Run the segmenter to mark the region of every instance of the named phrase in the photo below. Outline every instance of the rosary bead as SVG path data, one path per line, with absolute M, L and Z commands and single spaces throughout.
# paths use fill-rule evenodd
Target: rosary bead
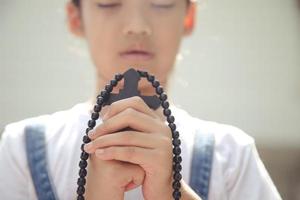
M 107 99 L 109 94 L 108 91 L 104 90 L 102 91 L 101 92 L 101 98 L 102 96 L 105 101 Z
M 169 102 L 165 101 L 164 100 L 161 104 L 164 109 L 168 109 L 169 107 Z
M 177 146 L 175 148 L 174 146 L 173 152 L 175 155 L 179 155 L 181 152 L 181 148 Z
M 83 160 L 87 160 L 89 156 L 90 155 L 86 152 L 82 152 L 81 155 L 80 159 L 81 158 Z
M 173 167 L 174 171 L 179 173 L 182 169 L 182 166 L 180 164 L 177 164 L 173 165 Z
M 156 88 L 156 93 L 160 95 L 164 92 L 163 88 L 164 87 L 160 86 Z
M 173 140 L 172 143 L 174 146 L 179 146 L 181 144 L 181 140 L 177 138 Z
M 169 126 L 172 132 L 176 130 L 176 125 L 173 123 L 171 123 L 167 126 Z
M 171 115 L 167 117 L 167 121 L 170 123 L 173 123 L 175 120 L 174 116 Z
M 174 180 L 176 181 L 180 181 L 182 179 L 182 175 L 179 173 L 175 172 L 173 176 Z
M 79 167 L 82 168 L 86 168 L 87 166 L 87 161 L 83 160 L 82 159 L 79 163 Z
M 114 88 L 117 84 L 119 82 L 116 80 L 111 80 L 110 83 Z
M 176 189 L 173 193 L 173 197 L 177 200 L 179 200 L 181 197 L 181 192 L 177 190 Z
M 181 185 L 182 184 L 178 181 L 174 181 L 172 185 L 173 189 L 178 189 L 176 190 L 180 189 Z
M 94 128 L 96 124 L 96 121 L 94 120 L 90 120 L 88 121 L 88 125 L 90 128 Z
M 101 96 L 97 98 L 97 103 L 98 105 L 102 105 L 104 102 L 104 98 Z
M 173 162 L 177 163 L 181 163 L 182 161 L 182 157 L 178 155 L 175 155 L 173 158 Z
M 83 195 L 85 192 L 85 188 L 83 186 L 79 186 L 77 189 L 77 194 L 79 195 Z
M 152 86 L 156 88 L 160 85 L 159 81 L 156 80 L 152 82 Z
M 93 129 L 89 127 L 88 127 L 85 132 L 87 134 Z
M 78 177 L 77 184 L 77 185 L 82 186 L 84 186 L 86 183 L 86 179 L 82 177 L 80 177 L 79 179 Z
M 155 80 L 155 76 L 151 75 L 145 71 L 141 71 L 137 70 L 139 78 L 143 77 L 147 79 L 151 83 L 159 97 L 160 103 L 163 108 L 163 113 L 165 116 L 172 133 L 173 157 L 173 180 L 172 186 L 174 190 L 172 194 L 175 200 L 180 200 L 181 196 L 182 195 L 180 191 L 182 175 L 181 174 L 182 168 L 181 161 L 182 163 L 181 150 L 180 146 L 182 141 L 179 138 L 179 133 L 180 132 L 176 131 L 175 118 L 172 114 L 171 110 L 169 108 L 171 104 L 167 101 L 168 97 L 164 92 L 163 88 L 158 80 Z M 113 90 L 114 87 L 124 78 L 124 74 L 115 74 L 115 79 L 110 81 L 110 84 L 105 85 L 105 89 L 98 95 L 96 100 L 96 104 L 93 109 L 94 111 L 91 115 L 91 119 L 87 122 L 88 127 L 85 132 L 87 133 L 83 138 L 83 143 L 81 147 L 82 152 L 81 153 L 79 165 L 80 169 L 78 173 L 79 177 L 77 180 L 77 195 L 78 193 L 77 200 L 85 200 L 84 193 L 86 192 L 85 190 L 87 171 L 88 161 L 90 154 L 84 151 L 84 145 L 92 141 L 88 136 L 88 133 L 96 126 L 96 122 L 99 118 L 99 113 Z
M 82 195 L 78 195 L 77 200 L 85 200 L 84 196 Z
M 83 142 L 86 144 L 90 142 L 91 142 L 91 140 L 86 134 L 83 138 Z
M 94 112 L 100 112 L 101 110 L 101 105 L 96 104 L 94 107 Z
M 177 131 L 173 131 L 172 133 L 172 137 L 175 139 L 179 138 L 179 132 Z
M 87 174 L 87 170 L 82 168 L 82 169 L 79 170 L 79 176 L 81 177 L 85 177 Z
M 164 109 L 163 114 L 168 117 L 169 116 L 171 115 L 171 110 L 169 109 Z
M 86 152 L 84 150 L 84 145 L 86 144 L 82 144 L 81 147 L 82 152 Z
M 105 86 L 105 90 L 109 92 L 112 92 L 113 88 L 113 86 L 109 84 Z
M 148 76 L 148 72 L 144 71 L 137 70 L 137 71 L 141 77 L 147 77 Z
M 115 80 L 120 81 L 123 79 L 123 75 L 121 74 L 116 74 L 115 76 Z
M 149 75 L 147 78 L 148 81 L 153 82 L 155 79 L 156 78 L 152 75 Z
M 160 95 L 159 98 L 161 101 L 166 101 L 167 99 L 167 95 L 164 93 Z
M 93 120 L 97 120 L 99 117 L 99 113 L 92 113 L 91 119 L 92 118 Z

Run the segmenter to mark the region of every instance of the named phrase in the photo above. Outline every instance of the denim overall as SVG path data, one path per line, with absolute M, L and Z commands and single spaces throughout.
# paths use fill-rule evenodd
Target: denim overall
M 58 198 L 48 170 L 47 158 L 46 154 L 45 135 L 45 129 L 43 125 L 31 125 L 26 127 L 25 128 L 25 134 L 26 148 L 27 158 L 28 164 L 34 185 L 37 196 L 39 200 L 58 200 Z M 193 153 L 190 174 L 190 181 L 189 186 L 204 200 L 208 200 L 209 185 L 211 172 L 213 155 L 214 143 L 214 138 L 212 134 L 208 134 L 198 131 L 195 136 L 194 141 Z

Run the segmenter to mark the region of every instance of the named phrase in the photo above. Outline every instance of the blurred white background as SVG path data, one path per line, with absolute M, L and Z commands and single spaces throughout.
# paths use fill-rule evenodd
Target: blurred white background
M 227 1 L 203 0 L 198 3 L 198 14 L 196 30 L 192 36 L 184 40 L 169 94 L 175 103 L 199 118 L 225 123 L 237 126 L 255 138 L 262 157 L 284 199 L 300 199 L 300 120 L 300 10 L 295 0 L 254 0 L 250 1 L 232 0 Z M 20 1 L 12 0 L 1 0 L 0 5 L 0 126 L 1 133 L 6 124 L 26 118 L 70 108 L 75 104 L 86 100 L 94 93 L 94 68 L 86 51 L 84 43 L 69 34 L 65 23 L 64 0 L 39 1 L 35 0 Z

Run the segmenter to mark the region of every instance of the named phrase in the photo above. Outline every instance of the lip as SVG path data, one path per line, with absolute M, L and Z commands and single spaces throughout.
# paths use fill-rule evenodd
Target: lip
M 152 59 L 154 56 L 154 54 L 148 51 L 140 49 L 131 49 L 120 53 L 121 58 L 126 59 L 124 60 L 139 61 L 146 61 Z

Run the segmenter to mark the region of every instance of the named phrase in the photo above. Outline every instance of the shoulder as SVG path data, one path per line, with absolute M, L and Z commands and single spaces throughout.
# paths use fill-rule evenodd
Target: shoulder
M 194 119 L 196 133 L 200 133 L 212 134 L 214 139 L 213 160 L 213 171 L 219 171 L 227 182 L 227 187 L 229 188 L 233 186 L 242 175 L 247 170 L 249 174 L 256 170 L 257 166 L 260 162 L 260 159 L 257 152 L 254 138 L 248 135 L 246 132 L 239 128 L 231 125 L 210 121 L 206 121 L 195 118 Z
M 241 129 L 235 126 L 227 124 L 219 123 L 218 122 L 201 120 L 201 119 L 193 117 L 192 121 L 194 121 L 194 125 L 196 133 L 197 132 L 201 132 L 214 135 L 213 136 L 215 141 L 215 151 L 219 151 L 228 156 L 231 154 L 246 148 L 253 146 L 255 142 L 254 138 Z
M 210 134 L 214 137 L 215 143 L 215 148 L 219 149 L 223 151 L 228 150 L 235 147 L 245 147 L 254 144 L 254 138 L 249 135 L 241 129 L 235 126 L 227 124 L 217 122 L 213 121 L 204 120 L 191 115 L 191 114 L 184 110 L 180 108 L 172 106 L 175 112 L 175 119 L 179 119 L 178 120 L 178 124 L 183 130 L 189 129 L 194 134 L 189 136 L 192 137 L 196 134 Z
M 256 153 L 255 140 L 243 130 L 235 126 L 218 122 L 205 120 L 195 117 L 191 115 L 186 111 L 182 109 L 176 108 L 176 112 L 180 127 L 183 132 L 189 132 L 182 135 L 183 139 L 189 141 L 190 146 L 194 145 L 195 139 L 194 141 L 195 134 L 207 134 L 211 135 L 214 139 L 214 145 L 213 153 L 215 165 L 217 165 L 225 174 L 230 171 L 234 170 L 243 164 L 247 164 L 247 159 L 249 160 L 251 156 Z
M 4 128 L 4 131 L 1 137 L 1 146 L 5 146 L 5 148 L 18 150 L 20 149 L 16 147 L 22 147 L 24 142 L 25 131 L 25 127 L 33 125 L 40 124 L 44 126 L 46 130 L 46 134 L 47 141 L 56 136 L 55 135 L 59 132 L 65 128 L 67 124 L 74 120 L 74 118 L 78 117 L 78 114 L 81 110 L 85 103 L 81 103 L 73 106 L 72 108 L 55 112 L 50 114 L 45 114 L 33 117 L 28 118 L 18 121 L 7 124 Z
M 258 199 L 281 199 L 279 194 L 260 158 L 255 145 L 255 141 L 253 137 L 249 136 L 246 132 L 239 128 L 231 125 L 210 121 L 203 120 L 192 116 L 182 109 L 178 118 L 183 126 L 182 130 L 188 129 L 193 134 L 189 137 L 193 137 L 197 134 L 210 134 L 214 139 L 214 147 L 211 184 L 212 189 L 210 195 L 213 199 L 222 198 L 221 194 L 227 196 L 231 199 L 243 199 L 251 191 L 252 194 L 256 194 Z M 252 185 L 251 189 L 249 189 L 249 185 Z M 189 138 L 191 142 L 194 139 Z

